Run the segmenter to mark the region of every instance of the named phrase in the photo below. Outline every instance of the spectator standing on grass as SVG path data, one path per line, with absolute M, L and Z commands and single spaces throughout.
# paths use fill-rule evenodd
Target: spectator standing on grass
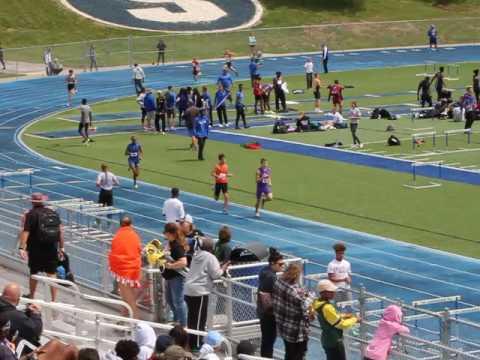
M 263 92 L 263 90 L 260 76 L 258 76 L 254 79 L 253 86 L 253 93 L 255 101 L 254 106 L 254 110 L 255 114 L 259 114 L 259 108 L 261 114 L 264 114 Z
M 123 216 L 120 222 L 120 226 L 112 240 L 111 247 L 108 257 L 110 271 L 118 285 L 120 296 L 126 303 L 131 306 L 133 318 L 139 319 L 138 307 L 136 303 L 136 289 L 140 288 L 141 270 L 142 263 L 141 258 L 142 251 L 141 240 L 139 236 L 132 226 L 132 219 L 128 216 Z M 122 316 L 128 316 L 127 310 L 122 307 Z
M 321 98 L 320 87 L 321 89 L 321 81 L 320 77 L 318 73 L 315 73 L 314 76 L 313 84 L 314 90 L 315 108 L 315 112 L 321 112 L 320 106 Z
M 321 342 L 325 352 L 327 360 L 346 360 L 345 348 L 343 341 L 343 330 L 350 328 L 361 320 L 350 314 L 339 314 L 335 306 L 329 302 L 336 297 L 337 287 L 329 280 L 327 279 L 319 281 L 317 288 L 320 296 L 313 304 L 313 309 L 316 311 L 320 325 L 322 329 Z
M 184 292 L 185 270 L 187 267 L 187 262 L 186 253 L 188 250 L 188 245 L 184 236 L 177 224 L 173 223 L 166 223 L 164 230 L 164 236 L 168 242 L 169 260 L 165 265 L 165 269 L 162 275 L 166 281 L 165 280 L 166 301 L 173 313 L 173 320 L 178 323 L 184 328 L 187 324 L 187 319 L 186 308 L 184 298 Z
M 113 206 L 114 201 L 113 200 L 113 187 L 120 185 L 118 178 L 112 173 L 108 170 L 108 166 L 105 164 L 101 164 L 101 172 L 97 176 L 96 185 L 100 190 L 99 194 L 98 203 L 105 207 L 106 206 Z
M 208 116 L 210 126 L 213 126 L 213 109 L 211 96 L 206 86 L 203 86 L 201 95 L 205 112 Z
M 92 123 L 93 117 L 91 107 L 87 103 L 87 99 L 82 99 L 79 107 L 80 113 L 80 120 L 78 130 L 79 134 L 81 135 L 83 139 L 82 143 L 88 144 L 95 141 L 89 137 L 89 132 L 92 127 Z
M 226 107 L 226 102 L 229 96 L 230 96 L 228 91 L 226 91 L 221 83 L 220 84 L 219 82 L 217 91 L 215 95 L 215 106 L 217 113 L 219 123 L 219 127 L 227 127 L 229 126 Z
M 275 317 L 273 310 L 272 295 L 275 284 L 277 280 L 277 273 L 283 271 L 284 265 L 283 257 L 275 248 L 270 248 L 269 251 L 268 265 L 261 270 L 259 274 L 259 279 L 257 297 L 257 315 L 260 321 L 261 337 L 261 357 L 273 358 L 273 350 L 277 334 Z
M 169 128 L 170 132 L 175 130 L 175 120 L 176 116 L 175 112 L 176 100 L 176 96 L 175 92 L 172 87 L 173 86 L 168 86 L 166 95 L 165 96 L 166 104 L 167 124 Z
M 349 262 L 345 259 L 345 255 L 346 247 L 344 243 L 339 242 L 334 244 L 333 248 L 335 252 L 335 258 L 328 264 L 327 271 L 329 280 L 339 289 L 336 291 L 335 302 L 352 301 L 352 295 L 350 290 L 351 278 L 351 266 Z
M 473 89 L 477 103 L 479 103 L 480 97 L 480 80 L 479 69 L 475 69 L 474 71 L 473 69 L 473 76 L 472 81 Z
M 321 58 L 324 71 L 324 73 L 328 73 L 328 66 L 329 54 L 329 50 L 327 44 L 323 44 L 322 47 L 322 53 Z
M 189 106 L 189 96 L 188 92 L 186 88 L 180 88 L 178 95 L 176 99 L 176 104 L 178 111 L 178 126 L 181 126 L 182 121 L 184 114 L 184 113 Z
M 226 226 L 222 226 L 219 231 L 218 236 L 218 240 L 215 245 L 214 249 L 214 253 L 220 264 L 224 264 L 230 261 L 230 258 L 232 250 L 230 243 L 232 235 L 230 228 Z
M 145 123 L 146 113 L 144 101 L 146 94 L 146 89 L 142 89 L 138 95 L 137 96 L 136 101 L 140 109 L 141 115 L 141 124 L 142 128 L 145 128 Z
M 146 89 L 146 91 L 145 96 L 143 101 L 144 103 L 144 107 L 146 114 L 146 126 L 144 126 L 144 131 L 149 131 L 153 130 L 152 123 L 153 123 L 155 119 L 156 109 L 156 100 L 154 95 L 153 94 L 152 89 Z
M 273 85 L 268 83 L 262 85 L 262 94 L 264 110 L 266 113 L 267 111 L 269 112 L 271 111 L 270 104 L 270 96 L 273 89 Z
M 221 265 L 213 253 L 214 242 L 211 238 L 201 237 L 199 240 L 198 249 L 193 256 L 190 269 L 185 279 L 185 299 L 188 309 L 188 315 L 187 324 L 188 328 L 201 331 L 205 331 L 209 299 L 209 295 L 213 290 L 215 280 L 220 279 L 222 275 L 226 270 L 229 265 L 229 260 Z M 200 349 L 202 341 L 201 337 L 189 334 L 189 340 L 190 348 L 194 351 Z
M 227 69 L 223 69 L 222 74 L 218 77 L 217 82 L 218 85 L 222 85 L 222 87 L 227 93 L 228 97 L 227 97 L 230 102 L 232 102 L 231 92 L 232 90 L 233 84 L 233 80 L 230 74 Z
M 305 71 L 306 75 L 306 88 L 308 89 L 312 88 L 313 79 L 314 65 L 312 58 L 308 58 L 305 63 L 304 66 Z
M 132 69 L 132 75 L 135 89 L 137 96 L 145 89 L 144 86 L 145 74 L 142 68 L 136 63 L 135 63 L 133 68 Z
M 259 64 L 256 62 L 254 57 L 253 56 L 250 60 L 249 66 L 249 70 L 251 82 L 252 89 L 254 86 L 255 79 L 259 76 L 259 71 L 258 71 L 260 64 Z
M 329 94 L 328 98 L 332 100 L 333 107 L 332 111 L 334 114 L 337 110 L 340 114 L 343 112 L 343 99 L 344 101 L 343 94 L 344 86 L 338 82 L 340 81 L 338 80 L 334 80 L 334 84 L 329 85 L 328 87 L 329 91 Z
M 159 40 L 156 47 L 157 49 L 157 67 L 160 63 L 161 60 L 162 64 L 166 63 L 165 62 L 165 51 L 167 47 L 165 43 L 162 39 L 159 39 Z
M 156 107 L 155 120 L 155 130 L 157 134 L 160 134 L 165 135 L 166 127 L 166 114 L 167 110 L 166 105 L 166 100 L 164 95 L 162 91 L 157 91 Z
M 359 146 L 357 147 L 363 148 L 363 145 L 357 135 L 357 132 L 359 123 L 361 116 L 361 111 L 358 107 L 356 101 L 351 102 L 351 107 L 349 112 L 350 124 L 350 128 L 352 136 L 353 142 L 353 147 Z
M 193 152 L 197 150 L 197 140 L 194 132 L 195 120 L 199 114 L 200 110 L 201 109 L 192 102 L 191 101 L 189 106 L 185 111 L 184 115 L 185 123 L 185 127 L 187 128 L 187 132 L 191 140 L 190 148 Z M 198 94 L 198 89 L 197 92 Z
M 430 49 L 437 49 L 438 44 L 438 32 L 436 26 L 433 24 L 431 24 L 427 33 L 429 39 L 429 43 Z
M 245 100 L 245 94 L 243 90 L 243 84 L 239 84 L 238 86 L 238 90 L 236 94 L 235 104 L 236 112 L 236 117 L 235 128 L 239 130 L 239 122 L 241 118 L 243 123 L 245 129 L 248 128 L 246 121 L 245 113 L 245 109 L 246 107 L 244 102 Z
M 307 350 L 308 339 L 311 315 L 309 302 L 310 297 L 308 292 L 299 285 L 299 279 L 302 271 L 300 265 L 294 263 L 289 265 L 283 274 L 274 284 L 272 295 L 272 303 L 277 329 L 279 334 L 284 341 L 285 347 L 285 360 L 303 360 Z
M 43 58 L 46 69 L 46 75 L 49 76 L 53 75 L 52 67 L 53 65 L 53 56 L 51 48 L 48 48 L 44 51 Z
M 9 283 L 4 287 L 2 295 L 0 298 L 0 323 L 4 321 L 10 321 L 10 329 L 9 338 L 12 339 L 17 332 L 19 338 L 17 342 L 23 339 L 26 340 L 36 346 L 40 345 L 39 341 L 42 331 L 42 319 L 39 307 L 33 304 L 28 305 L 24 311 L 16 310 L 21 296 L 21 290 L 19 285 L 14 283 Z
M 419 83 L 417 90 L 417 100 L 420 101 L 422 107 L 423 107 L 427 104 L 431 108 L 433 104 L 431 95 L 430 90 L 431 83 L 430 78 L 431 77 L 427 76 Z
M 193 132 L 196 139 L 196 142 L 198 146 L 198 154 L 197 159 L 203 161 L 204 159 L 204 150 L 207 138 L 208 138 L 210 122 L 209 118 L 206 114 L 206 109 L 201 109 L 199 113 L 195 119 L 194 122 Z
M 87 55 L 89 60 L 90 65 L 90 70 L 92 73 L 94 67 L 96 71 L 98 71 L 97 60 L 97 56 L 95 47 L 92 43 L 89 48 L 88 53 Z
M 0 63 L 2 66 L 2 70 L 6 70 L 5 57 L 4 50 L 2 46 L 1 45 L 0 43 Z
M 43 272 L 49 277 L 56 278 L 56 271 L 59 259 L 59 253 L 64 253 L 64 242 L 60 217 L 57 212 L 45 206 L 45 202 L 49 199 L 47 196 L 37 192 L 31 195 L 32 209 L 25 215 L 24 227 L 20 236 L 19 255 L 24 260 L 28 260 L 28 266 L 30 270 L 30 278 L 29 282 L 30 292 L 26 297 L 34 299 L 38 281 L 32 278 L 33 275 Z M 56 301 L 56 288 L 50 287 L 52 301 Z
M 403 316 L 402 309 L 396 305 L 389 305 L 385 310 L 372 339 L 369 343 L 365 351 L 365 355 L 364 360 L 387 360 L 391 349 L 393 335 L 401 334 L 409 334 L 410 331 L 408 327 L 402 325 L 402 320 Z
M 432 82 L 435 81 L 435 87 L 437 94 L 437 101 L 439 101 L 445 96 L 444 92 L 444 88 L 446 87 L 444 72 L 444 67 L 440 65 L 439 70 L 439 71 L 435 73 L 434 77 L 432 78 Z
M 250 51 L 252 55 L 255 54 L 255 53 L 257 42 L 255 35 L 252 33 L 250 33 L 248 37 L 248 43 L 250 50 Z
M 181 220 L 185 217 L 185 212 L 183 203 L 179 199 L 180 192 L 178 188 L 171 188 L 171 197 L 164 201 L 162 213 L 167 223 L 175 223 Z
M 278 71 L 275 76 L 273 80 L 273 86 L 275 98 L 275 102 L 276 112 L 280 112 L 280 102 L 282 107 L 282 112 L 286 112 L 286 98 L 285 91 L 284 86 L 285 88 L 285 83 L 283 80 L 282 73 Z
M 469 86 L 466 90 L 465 94 L 463 95 L 462 106 L 465 112 L 465 117 L 466 121 L 464 129 L 470 129 L 472 126 L 476 118 L 476 111 L 477 103 L 475 97 L 474 90 L 473 92 L 473 87 Z

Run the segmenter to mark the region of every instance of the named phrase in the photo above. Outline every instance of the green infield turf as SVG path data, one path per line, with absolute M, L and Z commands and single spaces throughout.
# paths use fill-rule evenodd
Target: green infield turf
M 189 141 L 186 137 L 171 134 L 164 136 L 138 132 L 137 135 L 145 150 L 145 159 L 142 164 L 142 180 L 166 186 L 179 186 L 182 190 L 205 195 L 211 195 L 212 180 L 209 174 L 218 153 L 225 152 L 234 176 L 231 183 L 233 201 L 248 205 L 254 205 L 254 172 L 261 157 L 268 158 L 273 169 L 274 201 L 267 205 L 269 209 L 301 217 L 320 221 L 471 256 L 480 257 L 478 234 L 480 226 L 476 220 L 477 198 L 480 194 L 479 186 L 442 181 L 442 187 L 424 190 L 413 190 L 402 187 L 411 181 L 411 175 L 344 163 L 273 151 L 251 151 L 230 143 L 207 141 L 207 162 L 197 162 L 195 153 L 188 149 Z M 47 140 L 27 135 L 45 131 L 76 129 L 77 125 L 69 119 L 77 114 L 77 110 L 71 110 L 36 123 L 27 129 L 24 139 L 29 146 L 47 156 L 61 161 L 95 169 L 103 162 L 109 163 L 116 174 L 129 176 L 123 152 L 129 138 L 127 134 L 98 136 L 96 142 L 88 147 L 81 144 L 79 138 Z M 421 68 L 409 67 L 392 70 L 386 69 L 336 73 L 325 77 L 325 84 L 338 76 L 344 83 L 351 82 L 356 88 L 346 91 L 347 96 L 360 96 L 366 93 L 395 93 L 415 88 L 419 79 L 415 75 Z M 436 127 L 438 131 L 462 125 L 445 121 L 418 120 L 412 125 L 411 120 L 406 118 L 394 121 L 362 119 L 359 135 L 367 145 L 362 151 L 387 151 L 383 143 L 372 143 L 376 140 L 385 141 L 387 133 L 383 132 L 387 123 L 393 124 L 400 135 L 408 140 L 398 151 L 416 155 L 408 147 L 411 131 L 408 127 Z M 95 114 L 137 111 L 137 106 L 132 97 L 116 101 L 102 103 L 92 106 Z M 336 130 L 328 133 L 306 133 L 286 135 L 297 141 L 309 143 L 322 143 L 330 137 L 344 136 L 347 145 L 350 137 L 348 130 Z M 474 151 L 443 154 L 451 162 L 468 162 Z M 137 118 L 110 122 L 97 122 L 97 127 L 139 123 Z M 387 96 L 392 103 L 416 100 L 412 94 Z M 287 78 L 291 89 L 303 87 L 303 76 Z M 465 63 L 461 70 L 459 84 L 463 84 L 469 77 L 471 65 Z M 247 132 L 271 137 L 269 127 L 247 129 Z M 362 106 L 371 106 L 381 102 L 381 98 L 364 98 Z M 415 152 L 430 151 L 428 142 Z M 312 103 L 305 103 L 298 108 L 311 109 Z M 297 98 L 311 98 L 308 93 Z M 419 183 L 426 183 L 428 179 L 419 179 Z M 453 139 L 452 148 L 457 145 Z

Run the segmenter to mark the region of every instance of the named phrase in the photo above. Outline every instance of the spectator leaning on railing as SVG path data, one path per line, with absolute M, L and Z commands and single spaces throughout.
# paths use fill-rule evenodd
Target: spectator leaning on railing
M 188 309 L 188 315 L 187 324 L 189 329 L 204 331 L 207 319 L 207 315 L 209 296 L 213 289 L 215 280 L 219 279 L 226 270 L 229 265 L 229 261 L 224 262 L 222 267 L 213 253 L 213 240 L 207 237 L 203 237 L 199 239 L 199 249 L 194 255 L 191 264 L 190 270 L 186 276 L 185 285 L 185 299 Z M 199 349 L 201 345 L 201 340 L 199 336 L 189 334 L 189 339 L 191 350 Z

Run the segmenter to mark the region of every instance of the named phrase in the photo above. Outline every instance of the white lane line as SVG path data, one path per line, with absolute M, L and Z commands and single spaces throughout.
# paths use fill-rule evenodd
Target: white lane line
M 364 94 L 365 97 L 377 98 L 381 98 L 381 97 L 380 95 L 370 94 Z

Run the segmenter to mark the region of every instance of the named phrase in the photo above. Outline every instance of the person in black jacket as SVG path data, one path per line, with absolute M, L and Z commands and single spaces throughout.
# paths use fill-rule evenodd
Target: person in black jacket
M 14 283 L 10 283 L 6 285 L 0 298 L 0 322 L 6 321 L 10 321 L 10 331 L 9 336 L 10 340 L 18 331 L 18 339 L 24 339 L 36 346 L 40 346 L 39 341 L 42 331 L 43 324 L 39 308 L 32 304 L 29 305 L 25 311 L 16 310 L 20 297 L 20 286 Z

